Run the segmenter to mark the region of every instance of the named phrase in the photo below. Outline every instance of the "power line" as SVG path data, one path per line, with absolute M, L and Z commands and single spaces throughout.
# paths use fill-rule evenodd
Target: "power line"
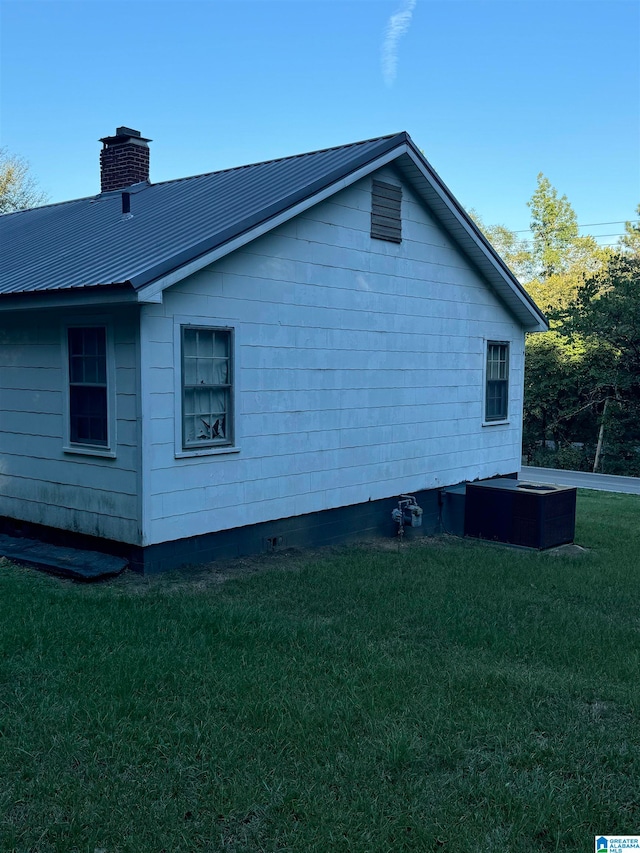
M 613 232 L 615 233 L 610 233 L 598 235 L 580 235 L 583 236 L 590 236 L 594 238 L 595 239 L 599 239 L 605 237 L 622 237 L 627 232 L 617 233 Z
M 627 220 L 611 222 L 597 223 L 588 223 L 583 225 L 579 225 L 576 227 L 599 227 L 600 225 L 621 224 L 627 224 L 627 222 L 632 223 L 636 223 L 640 222 L 640 219 L 633 219 L 631 220 Z
M 597 235 L 580 235 L 581 238 L 590 237 L 596 241 L 606 238 L 611 237 L 615 237 L 619 240 L 624 237 L 626 232 L 621 233 L 613 233 Z M 522 239 L 519 241 L 519 245 L 524 246 L 534 246 L 536 242 L 534 239 Z M 607 245 L 615 245 L 613 242 Z
M 599 248 L 614 247 L 618 245 L 617 241 L 616 243 L 599 243 L 598 246 Z
M 579 228 L 594 227 L 598 227 L 606 225 L 617 224 L 621 224 L 626 225 L 628 221 L 631 224 L 640 223 L 640 219 L 634 219 L 630 220 L 626 220 L 606 222 L 580 224 L 575 227 Z M 513 233 L 522 233 L 531 232 L 534 230 L 530 228 L 528 229 L 523 229 L 512 232 Z

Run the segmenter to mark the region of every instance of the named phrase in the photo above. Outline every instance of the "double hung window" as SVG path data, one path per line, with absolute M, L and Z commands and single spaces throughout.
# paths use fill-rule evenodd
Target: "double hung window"
M 81 445 L 105 449 L 109 444 L 107 345 L 106 327 L 102 326 L 94 327 L 71 327 L 67 329 L 69 392 L 69 440 L 72 445 Z
M 228 329 L 183 326 L 181 330 L 182 374 L 182 446 L 185 451 L 203 447 L 233 444 L 233 421 L 232 331 Z
M 486 373 L 485 408 L 485 422 L 507 421 L 508 413 L 509 360 L 509 346 L 507 342 L 487 341 Z

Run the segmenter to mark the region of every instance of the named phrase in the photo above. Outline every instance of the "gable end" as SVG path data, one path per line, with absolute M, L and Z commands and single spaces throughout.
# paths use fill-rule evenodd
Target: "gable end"
M 402 243 L 402 231 L 401 208 L 402 190 L 400 186 L 379 181 L 374 179 L 372 183 L 371 232 L 372 238 Z

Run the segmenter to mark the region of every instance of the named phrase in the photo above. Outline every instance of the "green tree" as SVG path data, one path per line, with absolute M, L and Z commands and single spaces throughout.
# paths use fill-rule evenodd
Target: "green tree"
M 526 240 L 520 239 L 516 233 L 503 225 L 497 225 L 487 226 L 477 211 L 470 209 L 469 214 L 475 223 L 489 241 L 505 263 L 521 282 L 529 281 L 532 271 L 532 256 Z
M 574 296 L 584 277 L 597 271 L 606 259 L 607 251 L 599 247 L 592 236 L 579 236 L 576 215 L 566 196 L 559 197 L 558 192 L 540 172 L 537 177 L 537 188 L 527 203 L 531 210 L 531 240 L 523 239 L 515 232 L 502 225 L 486 225 L 476 210 L 469 211 L 472 218 L 505 262 L 544 310 L 554 309 L 559 306 L 566 306 Z
M 597 438 L 597 424 L 594 415 L 607 399 L 607 389 L 602 388 L 593 375 L 593 366 L 610 361 L 610 354 L 600 348 L 599 342 L 592 343 L 577 335 L 570 337 L 556 330 L 543 334 L 532 335 L 528 338 L 526 350 L 523 450 L 534 464 L 549 464 L 553 467 L 567 467 L 583 470 L 591 469 Z
M 557 191 L 542 173 L 537 175 L 537 187 L 528 203 L 531 213 L 530 225 L 533 236 L 533 244 L 532 253 L 537 277 L 546 279 L 553 275 L 565 272 L 571 264 L 570 255 L 579 238 L 576 215 L 566 196 L 559 197 Z
M 566 312 L 561 330 L 563 334 L 584 341 L 591 354 L 588 363 L 598 421 L 598 447 L 606 456 L 606 466 L 601 464 L 601 452 L 596 453 L 594 470 L 599 467 L 611 473 L 640 475 L 640 456 L 637 451 L 640 441 L 640 256 L 615 253 L 598 273 L 587 280 Z
M 550 317 L 553 327 L 557 327 L 559 318 L 565 310 L 576 298 L 585 281 L 605 266 L 613 253 L 610 249 L 599 246 L 592 236 L 578 237 L 572 246 L 567 248 L 563 262 L 566 266 L 565 270 L 545 277 L 531 279 L 526 285 L 527 290 L 542 310 Z
M 589 338 L 597 338 L 607 342 L 617 352 L 616 373 L 625 388 L 640 384 L 640 257 L 615 254 L 601 271 L 587 280 L 567 312 L 564 331 L 569 334 L 580 334 Z
M 505 225 L 495 225 L 486 227 L 485 234 L 507 265 L 520 281 L 524 282 L 530 279 L 532 271 L 532 255 L 526 240 L 519 238 L 516 233 L 510 230 Z
M 613 473 L 640 474 L 640 393 L 640 226 L 627 223 L 618 251 L 600 247 L 593 237 L 579 235 L 576 215 L 566 196 L 561 196 L 542 173 L 538 174 L 536 189 L 528 203 L 531 210 L 531 241 L 524 240 L 504 226 L 486 226 L 477 214 L 471 213 L 478 226 L 550 319 L 551 332 L 528 336 L 526 345 L 523 449 L 531 462 L 588 470 L 599 468 Z
M 46 194 L 42 192 L 29 172 L 29 165 L 25 160 L 8 152 L 6 148 L 0 148 L 0 214 L 8 213 L 45 204 L 47 200 Z
M 638 205 L 635 212 L 638 214 L 639 220 L 634 223 L 628 220 L 625 224 L 625 234 L 618 240 L 621 251 L 640 257 L 640 205 Z
M 525 454 L 533 464 L 543 464 L 549 440 L 557 445 L 563 439 L 563 426 L 568 428 L 570 417 L 579 406 L 577 393 L 571 368 L 572 355 L 566 340 L 556 332 L 529 336 L 526 344 L 523 447 Z

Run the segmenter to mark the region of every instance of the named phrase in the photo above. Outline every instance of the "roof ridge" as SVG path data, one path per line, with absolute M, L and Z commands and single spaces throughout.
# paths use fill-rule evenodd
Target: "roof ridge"
M 212 176 L 275 163 L 282 162 L 286 160 L 293 160 L 315 155 L 343 149 L 353 148 L 374 142 L 379 142 L 397 137 L 409 137 L 405 130 L 399 132 L 349 143 L 324 148 L 270 159 L 226 168 L 167 180 L 158 182 L 150 182 L 149 186 L 153 187 L 171 183 L 176 183 L 193 179 Z
M 406 131 L 399 132 L 358 141 L 295 154 L 226 168 L 157 182 L 147 181 L 147 186 L 142 189 L 178 183 L 195 179 L 228 173 L 289 160 L 293 160 L 343 149 L 353 148 L 373 142 L 379 142 L 397 137 L 409 137 Z M 119 190 L 113 190 L 108 193 L 96 193 L 89 195 L 9 212 L 0 215 L 4 217 L 28 213 L 33 211 L 86 201 L 95 200 L 107 195 L 114 195 L 119 192 L 125 192 L 130 188 L 124 187 Z

